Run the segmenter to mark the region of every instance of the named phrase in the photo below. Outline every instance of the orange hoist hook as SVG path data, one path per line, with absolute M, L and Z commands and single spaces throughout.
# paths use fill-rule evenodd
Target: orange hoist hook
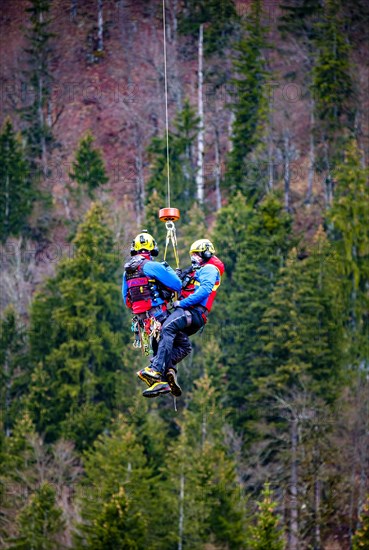
M 175 208 L 168 207 L 160 209 L 159 214 L 159 219 L 164 222 L 167 230 L 165 251 L 164 254 L 164 260 L 166 260 L 166 256 L 169 243 L 170 241 L 173 247 L 175 260 L 176 262 L 176 267 L 179 268 L 179 260 L 177 246 L 177 240 L 175 226 L 174 222 L 180 218 L 180 214 L 179 209 Z

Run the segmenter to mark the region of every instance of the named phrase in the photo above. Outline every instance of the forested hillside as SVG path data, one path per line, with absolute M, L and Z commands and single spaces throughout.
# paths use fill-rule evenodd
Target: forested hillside
M 0 20 L 1 82 L 0 131 L 0 547 L 9 549 L 174 550 L 369 550 L 369 3 L 361 0 L 2 0 Z M 148 358 L 133 346 L 132 320 L 120 294 L 123 265 L 129 258 L 132 239 L 145 227 L 159 243 L 159 261 L 163 260 L 167 230 L 158 217 L 159 209 L 170 205 L 181 210 L 176 224 L 181 268 L 188 267 L 190 243 L 203 237 L 211 240 L 226 269 L 205 329 L 191 338 L 193 350 L 177 369 L 184 394 L 175 401 L 170 395 L 145 400 L 136 371 L 148 364 Z M 175 257 L 169 246 L 167 261 L 175 268 Z M 166 130 L 166 88 L 168 112 L 168 134 Z

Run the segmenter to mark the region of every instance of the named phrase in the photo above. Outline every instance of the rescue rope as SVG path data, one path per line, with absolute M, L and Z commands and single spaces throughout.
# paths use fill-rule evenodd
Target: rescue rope
M 164 58 L 164 69 L 165 91 L 165 105 L 166 127 L 166 141 L 167 163 L 167 205 L 170 209 L 170 168 L 169 145 L 169 133 L 168 110 L 168 95 L 167 72 L 167 62 L 166 39 L 166 23 L 165 4 L 165 0 L 163 0 L 163 36 Z

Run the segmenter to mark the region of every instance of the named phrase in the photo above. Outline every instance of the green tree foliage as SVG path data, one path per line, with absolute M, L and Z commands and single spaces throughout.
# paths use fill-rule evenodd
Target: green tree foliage
M 331 170 L 337 162 L 342 159 L 341 151 L 347 136 L 344 128 L 352 132 L 353 128 L 355 110 L 353 104 L 353 85 L 351 73 L 351 61 L 349 55 L 349 46 L 343 30 L 343 24 L 340 18 L 340 0 L 330 0 L 325 3 L 322 22 L 318 24 L 318 30 L 315 45 L 318 52 L 312 72 L 312 88 L 315 101 L 317 123 L 317 136 L 321 145 L 321 165 L 328 173 L 328 177 L 331 177 Z
M 369 550 L 369 501 L 368 499 L 363 507 L 362 512 L 360 516 L 360 526 L 357 530 L 352 540 L 352 545 L 353 550 Z
M 193 147 L 198 131 L 198 120 L 187 99 L 186 99 L 183 110 L 175 117 L 174 124 L 175 129 L 169 135 L 170 178 L 171 198 L 171 203 L 180 209 L 184 220 L 186 220 L 186 213 L 194 201 L 196 190 L 196 184 L 195 180 L 196 170 L 195 160 L 193 156 Z M 148 195 L 150 198 L 155 189 L 158 194 L 162 207 L 167 206 L 167 186 L 168 182 L 167 175 L 167 158 L 166 137 L 154 137 L 149 149 L 151 161 L 151 175 L 147 185 Z
M 16 517 L 19 511 L 24 505 L 24 496 L 34 491 L 37 485 L 38 475 L 36 468 L 38 458 L 35 450 L 38 440 L 34 425 L 28 413 L 24 413 L 18 417 L 14 425 L 10 436 L 6 437 L 3 442 L 2 457 L 0 464 L 0 485 L 5 493 L 4 498 L 0 504 L 0 539 L 16 534 L 15 528 L 16 522 Z
M 77 198 L 80 199 L 82 191 L 86 191 L 90 199 L 92 199 L 94 195 L 95 190 L 108 182 L 108 177 L 107 177 L 101 152 L 93 147 L 94 139 L 92 135 L 88 133 L 87 135 L 82 138 L 77 149 L 75 159 L 72 164 L 72 170 L 69 175 L 73 181 L 77 182 L 78 187 L 76 193 Z
M 223 56 L 235 29 L 235 25 L 238 20 L 235 4 L 233 0 L 186 0 L 184 8 L 179 21 L 179 29 L 183 34 L 190 35 L 194 37 L 198 36 L 200 25 L 204 25 L 204 52 L 206 56 L 217 54 Z
M 227 173 L 227 179 L 231 188 L 235 190 L 242 189 L 243 193 L 252 198 L 258 198 L 264 191 L 260 186 L 260 170 L 258 170 L 258 159 L 259 153 L 256 148 L 262 148 L 262 139 L 264 135 L 268 109 L 268 98 L 266 92 L 266 83 L 268 75 L 264 53 L 267 47 L 266 30 L 262 22 L 262 8 L 260 0 L 252 0 L 250 15 L 245 25 L 245 34 L 235 47 L 237 56 L 234 61 L 234 70 L 237 76 L 233 79 L 234 97 L 232 107 L 235 117 L 232 137 L 233 147 L 229 157 Z
M 361 160 L 361 153 L 354 140 L 348 146 L 345 152 L 343 161 L 337 165 L 334 174 L 334 178 L 337 183 L 334 204 L 328 215 L 328 219 L 333 226 L 332 236 L 337 254 L 341 272 L 344 277 L 345 283 L 347 315 L 349 319 L 348 329 L 352 336 L 352 352 L 359 362 L 363 360 L 369 361 L 369 348 L 368 344 L 369 326 L 368 315 L 369 303 L 367 290 L 369 282 L 369 228 L 368 211 L 369 203 L 368 170 L 362 167 Z
M 225 412 L 220 403 L 219 395 L 206 373 L 203 378 L 197 382 L 188 408 L 184 412 L 180 425 L 181 433 L 178 440 L 171 447 L 168 452 L 166 468 L 170 490 L 165 496 L 168 500 L 167 508 L 170 525 L 177 526 L 182 523 L 179 533 L 171 532 L 175 537 L 171 544 L 177 539 L 185 542 L 184 547 L 199 549 L 208 543 L 235 548 L 243 548 L 243 500 L 237 480 L 235 461 L 225 444 Z
M 127 355 L 126 348 L 129 335 L 121 332 L 127 322 L 117 281 L 118 258 L 113 249 L 114 244 L 112 234 L 105 221 L 106 213 L 100 204 L 93 204 L 79 227 L 73 243 L 73 257 L 62 260 L 58 266 L 56 276 L 48 280 L 44 288 L 36 295 L 31 308 L 30 330 L 31 357 L 35 367 L 30 388 L 29 406 L 38 428 L 45 433 L 48 439 L 53 439 L 64 430 L 69 434 L 73 433 L 78 449 L 92 442 L 104 425 L 107 417 L 124 397 L 117 393 L 117 388 L 123 388 L 126 398 L 129 394 L 129 384 L 121 382 L 127 375 L 125 359 Z
M 278 280 L 270 296 L 270 302 L 264 313 L 257 333 L 262 342 L 263 349 L 261 355 L 252 361 L 254 376 L 259 387 L 268 387 L 270 391 L 279 393 L 290 388 L 309 389 L 329 402 L 336 396 L 342 381 L 342 359 L 344 355 L 343 310 L 342 288 L 336 262 L 331 248 L 327 242 L 324 234 L 318 233 L 316 242 L 306 259 L 300 259 L 295 248 L 290 254 L 286 265 L 280 269 Z
M 27 46 L 24 50 L 27 58 L 27 68 L 24 72 L 25 85 L 29 92 L 27 96 L 31 98 L 31 102 L 20 109 L 20 113 L 24 123 L 24 133 L 27 145 L 27 158 L 33 170 L 38 170 L 42 161 L 42 171 L 46 169 L 47 153 L 53 141 L 52 129 L 47 121 L 48 111 L 51 91 L 52 77 L 50 72 L 51 50 L 50 42 L 53 35 L 50 31 L 50 0 L 29 0 L 29 7 L 25 10 L 29 17 L 30 24 L 26 29 Z
M 276 513 L 277 503 L 273 501 L 273 494 L 268 484 L 266 484 L 261 494 L 262 500 L 258 504 L 258 511 L 256 515 L 256 525 L 249 527 L 247 535 L 246 547 L 251 550 L 284 550 L 285 546 L 285 543 L 283 539 L 283 534 L 281 518 Z
M 310 54 L 311 54 L 313 49 L 312 44 L 313 39 L 317 36 L 317 29 L 316 24 L 321 18 L 323 7 L 320 0 L 295 0 L 291 2 L 281 4 L 282 14 L 279 23 L 279 27 L 282 33 L 290 33 L 298 37 L 300 42 L 302 41 Z
M 245 205 L 244 212 L 248 219 L 247 225 L 238 227 L 238 239 L 239 245 L 235 247 L 236 255 L 236 262 L 233 268 L 231 290 L 227 295 L 223 294 L 217 308 L 223 307 L 223 319 L 222 334 L 224 338 L 222 344 L 223 360 L 229 368 L 228 376 L 229 388 L 227 395 L 233 408 L 239 412 L 237 422 L 241 424 L 247 401 L 252 395 L 253 388 L 252 377 L 255 371 L 252 366 L 263 351 L 263 345 L 258 332 L 263 315 L 270 303 L 270 296 L 278 280 L 279 269 L 283 266 L 292 243 L 291 232 L 291 218 L 283 209 L 282 203 L 276 196 L 269 194 L 251 214 Z
M 144 533 L 140 525 L 141 515 L 138 511 L 135 515 L 129 515 L 129 504 L 123 487 L 120 486 L 118 494 L 113 494 L 109 502 L 104 503 L 101 511 L 97 514 L 93 521 L 93 527 L 87 539 L 87 547 L 96 550 L 115 550 L 119 548 L 130 550 L 138 550 L 144 547 Z
M 31 211 L 33 194 L 30 184 L 29 170 L 20 141 L 15 134 L 11 121 L 7 120 L 2 129 L 0 136 L 0 240 L 4 241 L 11 235 L 15 236 L 20 234 L 24 228 L 27 218 Z
M 123 548 L 124 541 L 128 544 L 127 548 L 145 548 L 143 541 L 146 536 L 155 536 L 155 526 L 158 516 L 153 509 L 159 510 L 160 506 L 158 497 L 159 489 L 150 483 L 151 475 L 144 452 L 144 448 L 138 441 L 135 431 L 135 425 L 128 422 L 127 418 L 119 415 L 109 428 L 108 432 L 98 437 L 91 450 L 85 453 L 84 463 L 85 475 L 81 494 L 85 495 L 81 502 L 82 522 L 77 526 L 79 533 L 77 541 L 80 548 Z M 133 542 L 137 536 L 136 547 Z M 148 532 L 150 526 L 153 531 Z
M 13 550 L 52 550 L 60 546 L 58 542 L 58 536 L 62 535 L 65 523 L 62 517 L 62 511 L 56 504 L 56 497 L 54 489 L 47 483 L 43 483 L 29 499 L 28 503 L 22 510 L 17 518 L 18 530 L 18 535 L 10 543 L 8 547 Z
M 343 161 L 337 165 L 334 174 L 336 185 L 335 201 L 327 219 L 333 223 L 333 237 L 336 242 L 342 261 L 342 266 L 344 273 L 351 282 L 353 288 L 364 290 L 369 279 L 369 223 L 367 215 L 369 200 L 368 178 L 369 174 L 368 170 L 362 166 L 361 153 L 354 139 L 348 145 L 345 151 Z
M 0 322 L 0 382 L 1 386 L 0 393 L 0 405 L 2 426 L 6 434 L 9 434 L 21 405 L 20 401 L 26 390 L 28 382 L 28 378 L 25 367 L 25 335 L 13 308 L 11 306 L 4 311 L 3 318 Z

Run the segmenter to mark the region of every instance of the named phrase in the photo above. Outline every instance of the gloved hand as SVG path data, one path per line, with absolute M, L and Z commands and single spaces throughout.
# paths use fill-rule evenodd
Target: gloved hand
M 176 268 L 175 271 L 176 274 L 181 280 L 182 276 L 182 269 L 178 268 Z
M 177 300 L 173 302 L 173 306 L 174 308 L 181 307 L 181 304 L 179 300 Z

